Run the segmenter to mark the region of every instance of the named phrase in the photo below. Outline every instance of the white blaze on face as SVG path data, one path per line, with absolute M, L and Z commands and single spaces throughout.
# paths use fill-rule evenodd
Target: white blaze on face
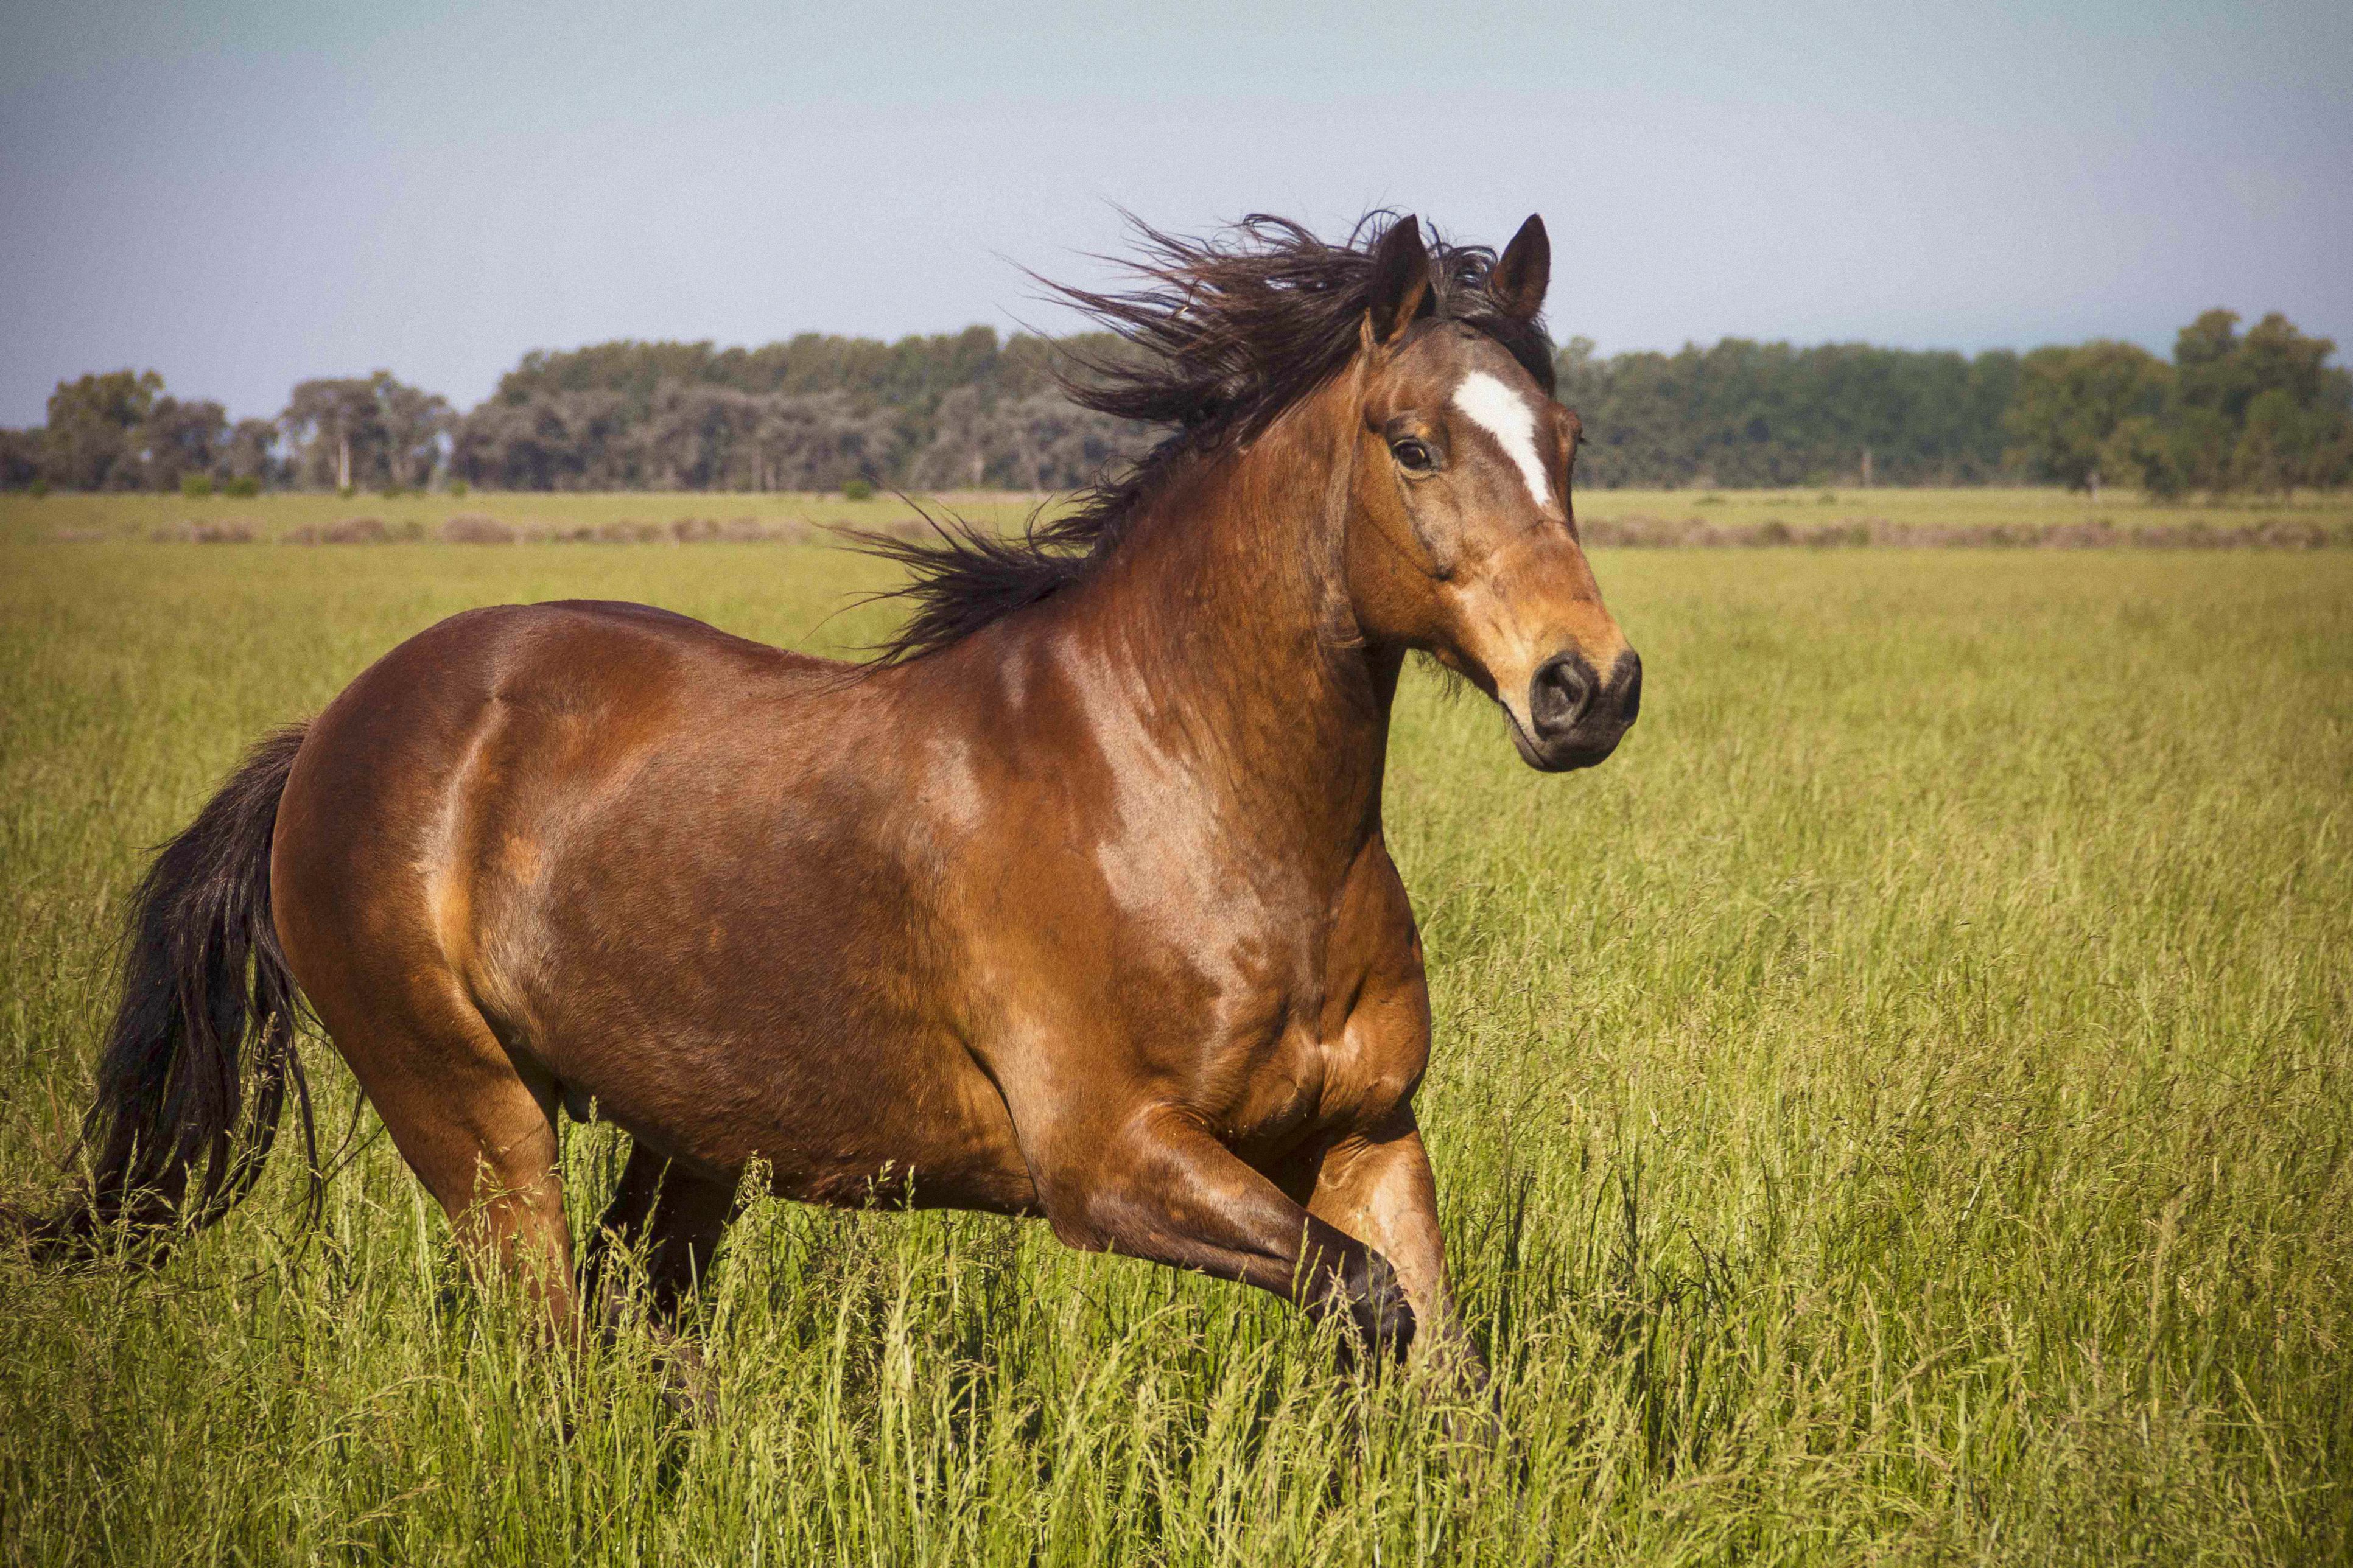
M 1467 375 L 1457 388 L 1452 400 L 1456 407 L 1492 436 L 1519 470 L 1534 500 L 1540 509 L 1552 510 L 1553 502 L 1550 480 L 1539 456 L 1536 440 L 1536 412 L 1526 397 L 1493 374 L 1482 371 Z

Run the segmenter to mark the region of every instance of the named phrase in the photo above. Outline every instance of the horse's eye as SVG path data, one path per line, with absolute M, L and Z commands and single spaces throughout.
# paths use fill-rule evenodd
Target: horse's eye
M 1431 471 L 1437 466 L 1434 455 L 1426 444 L 1417 439 L 1406 438 L 1393 443 L 1392 451 L 1397 461 L 1409 471 L 1419 473 Z

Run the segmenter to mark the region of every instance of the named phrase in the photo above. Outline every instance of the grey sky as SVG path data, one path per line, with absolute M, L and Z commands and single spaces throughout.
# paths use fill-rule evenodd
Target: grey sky
M 295 379 L 385 367 L 469 406 L 525 351 L 633 335 L 757 342 L 811 329 L 891 335 L 986 322 L 1066 327 L 1018 270 L 1099 279 L 1085 254 L 1119 246 L 1118 205 L 1180 231 L 1267 209 L 1337 230 L 1374 205 L 1416 209 L 1460 237 L 1501 240 L 1528 210 L 1545 213 L 1556 241 L 1552 326 L 1617 350 L 1736 335 L 1978 348 L 2116 335 L 2167 349 L 2174 329 L 2208 305 L 2285 311 L 2306 329 L 2353 341 L 2353 5 L 973 5 L 409 6 L 6 5 L 0 62 L 0 424 L 36 423 L 58 378 L 125 365 L 159 369 L 174 391 L 272 415 Z

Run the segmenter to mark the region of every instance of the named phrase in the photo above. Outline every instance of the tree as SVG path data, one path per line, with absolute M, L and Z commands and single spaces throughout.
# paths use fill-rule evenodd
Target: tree
M 2307 479 L 2310 461 L 2320 442 L 2322 419 L 2317 410 L 2307 411 L 2286 388 L 2274 386 L 2258 393 L 2247 405 L 2245 423 L 2231 453 L 2230 471 L 2235 484 L 2267 495 L 2285 492 Z
M 440 441 L 453 422 L 453 412 L 445 398 L 400 383 L 380 370 L 370 381 L 375 394 L 378 419 L 385 435 L 385 463 L 390 483 L 395 487 L 422 488 L 429 482 L 440 458 Z
M 924 488 L 977 488 L 987 484 L 1043 491 L 1073 489 L 1099 481 L 1143 455 L 1157 434 L 1149 427 L 1080 406 L 1059 390 L 1041 389 L 989 404 L 974 388 L 963 388 L 941 401 L 932 440 L 909 466 L 911 481 Z
M 41 428 L 24 429 L 0 428 L 0 489 L 14 490 L 31 487 L 42 479 L 45 433 Z
M 61 488 L 90 490 L 139 489 L 145 481 L 137 433 L 149 417 L 164 385 L 157 373 L 123 371 L 85 375 L 73 382 L 59 382 L 49 398 L 43 465 L 47 479 Z
M 611 489 L 645 488 L 648 481 L 630 437 L 624 396 L 618 393 L 602 389 L 534 391 L 520 402 L 492 398 L 453 423 L 449 462 L 452 474 L 470 484 L 513 489 Z
M 185 401 L 167 395 L 159 397 L 135 434 L 135 443 L 146 486 L 160 490 L 177 489 L 185 478 L 195 476 L 213 477 L 226 451 L 229 425 L 221 404 L 211 400 Z
M 2121 420 L 2100 447 L 2096 471 L 2111 481 L 2127 484 L 2153 499 L 2172 500 L 2188 489 L 2192 468 L 2180 428 L 2149 414 L 2135 414 Z
M 2170 369 L 2134 343 L 2097 339 L 2074 348 L 2052 347 L 2032 351 L 2020 362 L 2017 389 L 2002 424 L 2014 439 L 2009 458 L 2036 477 L 2097 493 L 2103 454 L 2122 424 L 2136 416 L 2154 416 L 2163 407 L 2171 378 Z
M 847 392 L 773 395 L 760 399 L 757 420 L 752 435 L 753 489 L 830 491 L 851 480 L 889 477 L 897 468 L 899 433 L 887 409 L 860 410 Z
M 320 378 L 298 384 L 279 420 L 293 450 L 295 477 L 312 488 L 397 487 L 426 484 L 440 458 L 440 439 L 453 419 L 447 400 L 400 383 L 385 370 L 365 378 Z
M 275 484 L 283 479 L 282 467 L 273 454 L 280 435 L 278 425 L 270 420 L 250 417 L 237 420 L 228 433 L 216 463 L 220 477 L 231 480 L 250 480 L 262 485 Z
M 1581 415 L 1588 436 L 1579 478 L 1595 485 L 1708 483 L 1768 485 L 1824 481 L 1869 467 L 1877 479 L 1896 483 L 1981 481 L 2001 470 L 2001 417 L 2018 377 L 2018 356 L 2000 350 L 1975 356 L 1839 343 L 1809 347 L 1726 339 L 1709 348 L 1689 345 L 1676 354 L 1634 353 L 1602 359 L 1589 340 L 1575 339 L 1556 356 L 1556 396 Z
M 297 480 L 311 488 L 353 489 L 362 468 L 354 467 L 354 450 L 364 455 L 381 440 L 373 386 L 367 380 L 355 378 L 320 378 L 301 382 L 294 387 L 280 421 L 293 454 Z
M 2204 312 L 2179 333 L 2163 405 L 2154 412 L 2138 412 L 2121 421 L 2103 448 L 2103 460 L 2116 474 L 2127 474 L 2148 493 L 2165 499 L 2200 489 L 2218 495 L 2242 489 L 2274 494 L 2300 486 L 2334 489 L 2353 479 L 2353 378 L 2327 363 L 2334 342 L 2304 335 L 2278 312 L 2267 315 L 2242 337 L 2236 312 L 2218 309 Z

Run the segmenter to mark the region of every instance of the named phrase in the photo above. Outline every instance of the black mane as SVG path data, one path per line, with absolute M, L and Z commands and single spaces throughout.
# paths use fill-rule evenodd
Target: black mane
M 859 531 L 861 548 L 905 565 L 911 581 L 881 596 L 910 599 L 915 607 L 902 629 L 876 651 L 883 663 L 934 653 L 998 618 L 1079 580 L 1116 543 L 1124 522 L 1180 460 L 1250 437 L 1347 363 L 1358 349 L 1360 321 L 1372 301 L 1374 249 L 1395 216 L 1378 212 L 1361 221 L 1345 242 L 1326 243 L 1291 221 L 1255 214 L 1221 237 L 1192 241 L 1136 224 L 1141 242 L 1134 291 L 1104 293 L 1045 283 L 1120 338 L 1128 351 L 1114 358 L 1073 354 L 1059 379 L 1072 402 L 1122 418 L 1171 427 L 1136 464 L 1082 493 L 1073 510 L 1008 538 L 955 517 L 933 523 L 937 539 L 914 542 Z M 1551 344 L 1539 325 L 1506 315 L 1487 289 L 1494 251 L 1433 239 L 1423 316 L 1461 322 L 1498 342 L 1551 394 L 1555 384 Z

